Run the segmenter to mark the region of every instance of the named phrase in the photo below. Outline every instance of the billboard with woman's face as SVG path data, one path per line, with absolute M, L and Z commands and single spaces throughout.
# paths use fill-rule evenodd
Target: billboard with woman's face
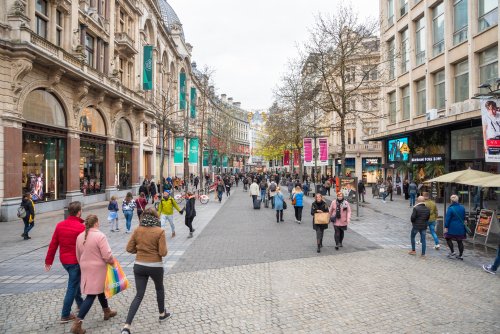
M 483 99 L 481 102 L 481 108 L 483 132 L 483 137 L 485 157 L 485 162 L 500 162 L 500 119 L 499 100 Z

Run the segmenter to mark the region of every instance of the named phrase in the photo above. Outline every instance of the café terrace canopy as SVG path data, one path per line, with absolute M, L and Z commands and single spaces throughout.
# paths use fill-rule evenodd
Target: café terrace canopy
M 493 175 L 474 179 L 468 180 L 466 184 L 474 186 L 487 187 L 500 187 L 500 175 L 496 174 L 498 175 Z
M 426 182 L 458 183 L 463 184 L 470 185 L 469 181 L 494 176 L 499 176 L 497 175 L 486 172 L 478 171 L 470 168 L 465 170 L 453 172 L 431 179 Z

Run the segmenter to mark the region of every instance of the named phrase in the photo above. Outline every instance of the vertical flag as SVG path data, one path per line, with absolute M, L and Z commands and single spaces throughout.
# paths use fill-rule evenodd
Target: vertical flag
M 284 152 L 283 165 L 286 166 L 290 165 L 290 151 L 286 150 Z
M 309 166 L 313 165 L 313 139 L 311 138 L 304 138 L 303 140 L 304 160 L 304 166 Z
M 195 87 L 193 87 L 191 88 L 190 97 L 190 117 L 194 119 L 195 117 L 196 119 L 196 106 L 197 96 L 197 92 Z
M 195 165 L 198 164 L 198 157 L 199 139 L 197 138 L 192 138 L 190 139 L 189 148 L 189 164 Z
M 181 165 L 183 164 L 184 156 L 184 138 L 182 137 L 177 137 L 176 139 L 175 137 L 174 157 L 174 164 L 177 165 Z
M 298 167 L 300 164 L 300 160 L 299 162 L 300 157 L 299 150 L 294 150 L 293 155 L 293 165 Z
M 203 153 L 203 167 L 208 167 L 209 154 L 208 150 L 204 150 Z
M 179 76 L 179 87 L 180 91 L 179 102 L 179 109 L 181 110 L 185 110 L 186 108 L 186 74 L 185 72 L 181 72 Z
M 319 153 L 319 160 L 318 165 L 328 165 L 328 138 L 326 137 L 322 138 L 320 138 L 318 139 Z
M 144 58 L 143 63 L 143 90 L 152 90 L 153 88 L 153 46 L 149 45 L 145 45 L 143 51 Z
M 228 167 L 228 160 L 229 160 L 227 155 L 224 155 L 222 161 L 222 166 L 224 167 Z

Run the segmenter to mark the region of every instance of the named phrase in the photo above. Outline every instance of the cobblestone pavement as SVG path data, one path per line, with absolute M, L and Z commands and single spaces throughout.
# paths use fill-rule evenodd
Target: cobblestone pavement
M 221 204 L 212 201 L 206 206 L 197 205 L 198 216 L 195 220 L 196 238 L 186 240 L 187 230 L 181 223 L 181 216 L 176 216 L 178 237 L 168 239 L 170 252 L 165 266 L 169 271 L 165 278 L 167 306 L 174 315 L 165 323 L 158 322 L 154 288 L 151 282 L 133 325 L 133 333 L 446 333 L 500 333 L 500 275 L 490 275 L 480 270 L 479 263 L 493 259 L 492 251 L 467 250 L 465 262 L 446 259 L 444 251 L 429 250 L 427 260 L 408 255 L 410 222 L 406 218 L 411 211 L 401 211 L 404 202 L 372 203 L 365 205 L 346 233 L 345 246 L 340 252 L 333 249 L 333 228 L 325 232 L 325 246 L 320 254 L 315 253 L 315 235 L 309 213 L 311 198 L 307 199 L 303 215 L 303 224 L 294 224 L 292 207 L 285 211 L 285 223 L 276 224 L 272 209 L 253 210 L 248 193 L 241 192 L 241 187 Z M 43 261 L 54 220 L 59 220 L 61 212 L 41 219 L 29 243 L 16 238 L 21 228 L 19 223 L 0 224 L 0 276 L 5 280 L 0 282 L 0 333 L 68 333 L 70 326 L 57 324 L 64 292 L 65 275 L 56 260 L 53 271 L 43 273 Z M 110 304 L 120 315 L 105 323 L 97 306 L 93 307 L 83 324 L 89 333 L 119 333 L 135 291 L 134 286 L 110 300 Z M 133 258 L 124 252 L 125 234 L 108 233 L 114 250 L 130 278 Z M 85 212 L 97 212 L 100 218 L 106 217 L 105 208 L 87 208 Z M 36 283 L 19 283 L 27 276 L 40 281 Z

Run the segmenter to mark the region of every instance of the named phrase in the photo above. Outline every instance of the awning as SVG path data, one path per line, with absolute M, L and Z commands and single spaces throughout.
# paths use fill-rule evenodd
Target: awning
M 425 182 L 432 182 L 453 183 L 468 184 L 467 182 L 471 180 L 482 178 L 496 175 L 490 173 L 474 170 L 470 168 L 465 170 L 453 172 L 431 179 Z
M 494 175 L 468 180 L 465 184 L 474 186 L 489 187 L 500 187 L 500 175 L 496 174 L 498 175 Z

